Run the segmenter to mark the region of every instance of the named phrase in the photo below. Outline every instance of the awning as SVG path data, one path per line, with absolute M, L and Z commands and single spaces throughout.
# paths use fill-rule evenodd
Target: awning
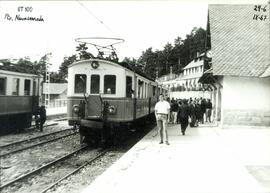
M 217 76 L 214 76 L 213 73 L 213 69 L 211 68 L 207 70 L 206 70 L 201 77 L 200 77 L 198 82 L 204 84 L 208 84 L 212 85 L 216 90 L 216 85 L 214 84 L 218 84 L 221 88 L 222 86 L 218 80 L 217 81 Z

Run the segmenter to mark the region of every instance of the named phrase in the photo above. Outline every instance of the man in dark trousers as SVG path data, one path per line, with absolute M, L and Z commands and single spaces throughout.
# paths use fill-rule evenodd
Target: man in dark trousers
M 190 112 L 189 111 L 189 107 L 187 103 L 187 101 L 188 100 L 184 99 L 182 104 L 179 108 L 179 116 L 180 120 L 181 128 L 182 135 L 185 135 L 185 132 L 188 125 L 188 121 Z
M 211 123 L 211 119 L 212 109 L 212 104 L 210 99 L 208 99 L 206 103 L 206 122 L 210 121 L 208 122 Z
M 39 107 L 38 112 L 38 116 L 36 120 L 36 126 L 38 130 L 39 128 L 42 133 L 43 129 L 43 126 L 46 120 L 46 110 L 44 105 L 40 106 L 42 107 Z

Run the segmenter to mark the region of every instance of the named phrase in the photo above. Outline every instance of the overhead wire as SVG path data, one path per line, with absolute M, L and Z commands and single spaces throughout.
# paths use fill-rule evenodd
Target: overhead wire
M 87 7 L 81 2 L 78 0 L 76 1 L 92 16 L 100 23 L 106 27 L 107 29 L 108 30 L 114 35 L 118 37 L 118 36 L 114 31 L 113 33 L 112 29 L 101 20 Z

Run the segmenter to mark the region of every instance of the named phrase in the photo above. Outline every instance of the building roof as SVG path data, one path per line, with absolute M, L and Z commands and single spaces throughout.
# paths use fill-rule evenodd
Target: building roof
M 265 12 L 260 8 L 260 12 L 255 10 L 255 5 L 237 5 L 233 4 L 227 5 L 219 4 L 217 5 L 209 5 L 209 18 L 211 38 L 212 59 L 213 71 L 214 76 L 215 75 L 250 76 L 259 77 L 266 72 L 270 65 L 270 39 L 269 4 L 267 7 Z M 254 15 L 263 15 L 263 20 L 259 19 L 254 19 Z M 264 21 L 264 15 L 266 15 L 266 19 Z M 263 7 L 267 5 L 262 5 Z
M 49 93 L 48 93 L 47 88 L 47 83 L 43 83 L 43 94 L 56 94 L 61 94 L 67 90 L 67 83 L 49 83 Z
M 188 64 L 188 65 L 183 68 L 183 70 L 195 67 L 202 66 L 203 66 L 204 62 L 203 57 L 198 58 L 194 59 Z
M 38 78 L 42 78 L 42 77 L 35 74 L 25 73 L 14 71 L 8 70 L 4 70 L 0 69 L 0 75 L 10 75 L 24 77 L 29 77 Z

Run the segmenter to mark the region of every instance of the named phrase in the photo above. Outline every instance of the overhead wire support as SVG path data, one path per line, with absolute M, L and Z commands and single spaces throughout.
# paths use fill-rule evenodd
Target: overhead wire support
M 76 1 L 92 16 L 103 25 L 114 35 L 118 37 L 118 35 L 112 31 L 110 27 L 108 26 L 94 14 L 90 11 L 90 9 L 86 7 L 83 3 L 78 0 Z

